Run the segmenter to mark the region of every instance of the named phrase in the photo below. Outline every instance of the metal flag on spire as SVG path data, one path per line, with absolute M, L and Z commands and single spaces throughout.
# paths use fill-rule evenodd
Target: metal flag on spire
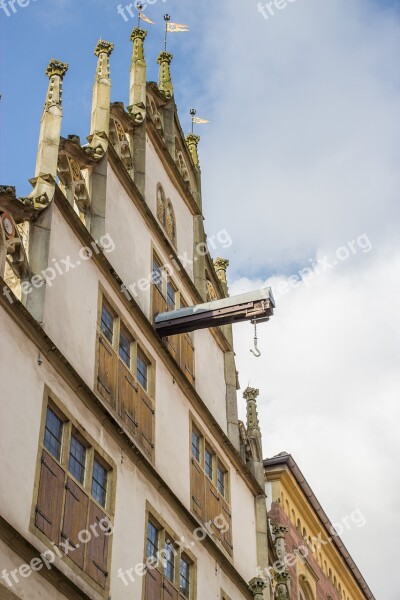
M 165 52 L 167 49 L 167 34 L 169 33 L 182 32 L 188 32 L 189 30 L 189 26 L 187 25 L 175 23 L 170 21 L 170 15 L 165 13 L 164 18 L 166 24 L 165 29 L 165 33 L 164 46 Z
M 138 3 L 137 2 L 136 7 L 138 11 L 138 28 L 140 28 L 140 21 L 143 21 L 150 24 L 155 24 L 154 21 L 153 21 L 146 16 L 142 11 L 143 9 L 143 5 L 142 3 Z
M 210 122 L 209 120 L 204 119 L 197 117 L 196 116 L 197 112 L 196 109 L 192 108 L 190 111 L 190 114 L 192 118 L 192 125 L 191 132 L 193 135 L 194 131 L 194 124 L 206 124 Z

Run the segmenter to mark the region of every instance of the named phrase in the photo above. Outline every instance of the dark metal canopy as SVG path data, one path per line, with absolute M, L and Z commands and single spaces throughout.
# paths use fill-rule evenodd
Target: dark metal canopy
M 270 287 L 262 289 L 236 296 L 226 298 L 172 311 L 161 313 L 155 317 L 155 329 L 161 337 L 179 334 L 196 330 L 250 320 L 260 322 L 267 321 L 272 316 L 275 304 Z

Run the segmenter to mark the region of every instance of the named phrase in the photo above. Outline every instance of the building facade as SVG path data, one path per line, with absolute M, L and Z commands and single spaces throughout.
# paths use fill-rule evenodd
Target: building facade
M 275 571 L 274 592 L 276 598 L 292 598 L 298 600 L 374 600 L 374 596 L 340 538 L 342 532 L 350 529 L 365 526 L 365 519 L 360 510 L 355 510 L 344 516 L 339 523 L 331 523 L 292 456 L 283 451 L 280 455 L 264 460 L 270 537 L 270 571 Z
M 73 135 L 61 138 L 62 88 L 68 65 L 52 59 L 46 71 L 49 80 L 41 126 L 33 190 L 27 198 L 18 198 L 13 186 L 0 185 L 0 424 L 0 598 L 42 600 L 86 599 L 141 600 L 258 600 L 271 598 L 272 586 L 257 574 L 269 559 L 261 438 L 251 427 L 255 406 L 253 390 L 245 390 L 249 418 L 246 425 L 238 423 L 236 370 L 231 325 L 203 328 L 161 338 L 155 328 L 155 315 L 227 297 L 226 260 L 211 258 L 210 247 L 216 257 L 227 243 L 227 232 L 215 232 L 207 239 L 204 233 L 197 135 L 184 136 L 177 115 L 170 69 L 171 54 L 159 53 L 159 83 L 146 83 L 145 30 L 134 28 L 131 38 L 133 44 L 128 107 L 111 101 L 110 57 L 114 45 L 100 39 L 95 50 L 97 61 L 88 144 Z

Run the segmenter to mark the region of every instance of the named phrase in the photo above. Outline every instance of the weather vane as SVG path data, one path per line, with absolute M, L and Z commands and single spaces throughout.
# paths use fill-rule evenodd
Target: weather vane
M 191 122 L 192 122 L 191 131 L 192 135 L 194 132 L 194 124 L 204 124 L 209 123 L 209 121 L 198 117 L 196 117 L 197 112 L 196 109 L 192 108 L 191 110 L 190 108 Z

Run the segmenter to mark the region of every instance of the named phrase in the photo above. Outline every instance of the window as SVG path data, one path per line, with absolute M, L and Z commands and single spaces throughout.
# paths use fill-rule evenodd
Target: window
M 153 364 L 135 338 L 128 325 L 123 320 L 111 302 L 102 300 L 101 311 L 99 315 L 97 345 L 97 368 L 96 391 L 122 421 L 126 431 L 133 437 L 144 452 L 152 461 L 154 457 L 154 400 L 153 396 L 155 387 L 154 377 L 155 369 Z M 104 307 L 108 315 L 112 315 L 112 335 L 109 335 L 109 329 L 105 329 L 104 320 Z M 97 493 L 101 491 L 96 487 Z
M 218 490 L 222 497 L 225 497 L 225 471 L 221 465 L 218 465 L 217 474 L 217 486 Z
M 198 433 L 194 430 L 192 432 L 192 454 L 197 461 L 200 462 L 200 437 Z
M 132 341 L 130 336 L 126 330 L 122 326 L 120 330 L 119 351 L 119 355 L 121 359 L 125 364 L 129 369 L 131 365 L 131 347 Z
M 82 484 L 84 483 L 85 474 L 86 456 L 86 449 L 84 445 L 79 441 L 75 435 L 72 435 L 71 438 L 70 447 L 69 466 L 68 468 L 70 473 Z
M 211 481 L 213 478 L 213 455 L 211 451 L 206 446 L 205 453 L 205 472 L 206 474 L 209 478 Z
M 176 306 L 176 290 L 174 286 L 171 281 L 168 281 L 167 286 L 167 304 L 168 310 L 175 310 Z
M 159 533 L 157 527 L 150 521 L 148 522 L 147 539 L 147 558 L 157 559 L 158 551 L 158 543 Z
M 47 449 L 55 458 L 59 461 L 61 457 L 61 447 L 63 427 L 63 423 L 59 417 L 55 413 L 52 409 L 48 407 L 47 412 L 45 430 L 44 444 Z
M 144 600 L 177 599 L 195 600 L 194 580 L 195 559 L 187 549 L 183 550 L 179 539 L 164 522 L 162 518 L 151 509 L 148 516 L 145 549 L 146 563 L 148 567 L 145 574 L 144 583 Z
M 35 502 L 32 523 L 35 533 L 43 542 L 60 545 L 60 549 L 65 549 L 66 559 L 83 571 L 104 591 L 108 585 L 108 532 L 112 529 L 107 527 L 96 528 L 96 535 L 81 544 L 79 533 L 100 523 L 104 525 L 110 522 L 110 502 L 107 496 L 107 490 L 113 472 L 101 455 L 103 452 L 80 427 L 81 426 L 52 400 L 46 408 L 46 416 L 39 450 L 41 459 L 38 481 L 35 485 Z M 65 451 L 61 451 L 61 436 L 63 447 Z M 69 544 L 61 545 L 67 539 Z
M 95 458 L 93 467 L 92 488 L 92 496 L 104 507 L 106 503 L 107 483 L 107 471 L 100 463 L 97 458 L 96 460 Z
M 175 560 L 174 547 L 172 542 L 168 540 L 165 545 L 165 561 L 164 574 L 170 582 L 174 582 L 175 566 Z
M 187 598 L 189 598 L 190 590 L 190 567 L 189 562 L 182 556 L 180 564 L 180 593 L 184 595 Z
M 112 344 L 113 340 L 114 324 L 114 317 L 109 309 L 103 301 L 101 316 L 101 330 L 108 341 Z
M 154 284 L 158 289 L 158 290 L 162 292 L 163 283 L 162 272 L 162 268 L 160 263 L 156 257 L 154 255 L 153 260 L 153 265 L 152 280 Z
M 229 481 L 228 472 L 218 453 L 213 447 L 211 441 L 202 433 L 199 426 L 192 423 L 191 428 L 191 439 L 192 451 L 190 470 L 191 509 L 201 521 L 210 525 L 209 530 L 213 537 L 219 542 L 229 555 L 233 556 L 232 535 L 232 517 L 229 502 Z M 221 521 L 222 517 L 225 522 Z
M 144 390 L 147 390 L 148 384 L 148 361 L 141 352 L 138 352 L 137 359 L 137 379 L 140 384 Z

